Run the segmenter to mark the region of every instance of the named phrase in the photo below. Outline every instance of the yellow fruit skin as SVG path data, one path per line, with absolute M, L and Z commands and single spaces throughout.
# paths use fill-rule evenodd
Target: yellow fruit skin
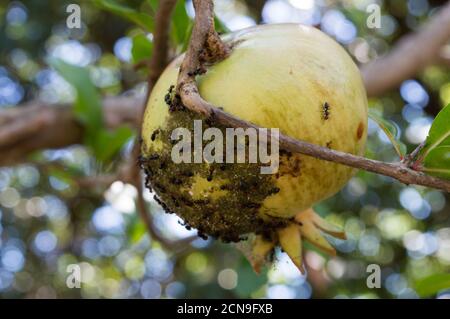
M 332 39 L 317 29 L 296 24 L 255 26 L 227 36 L 225 40 L 235 44 L 231 55 L 223 61 L 209 68 L 206 74 L 197 77 L 200 93 L 204 99 L 234 115 L 263 127 L 280 129 L 283 134 L 333 149 L 360 155 L 364 153 L 367 129 L 367 98 L 358 68 L 344 49 Z M 310 207 L 315 203 L 332 195 L 342 188 L 355 171 L 349 167 L 297 154 L 281 154 L 279 173 L 273 176 L 275 185 L 281 190 L 276 194 L 266 197 L 259 210 L 259 215 L 291 218 L 297 213 Z M 164 99 L 168 88 L 176 83 L 181 56 L 169 65 L 155 86 L 146 109 L 142 131 L 143 143 L 142 152 L 144 156 L 149 155 L 149 149 L 160 150 L 164 147 L 159 140 L 153 141 L 149 138 L 155 130 L 164 126 L 169 118 L 169 111 Z

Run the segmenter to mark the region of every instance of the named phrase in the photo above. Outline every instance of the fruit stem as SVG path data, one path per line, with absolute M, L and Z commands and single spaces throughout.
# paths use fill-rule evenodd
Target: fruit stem
M 227 57 L 231 49 L 220 38 L 214 28 L 214 13 L 212 0 L 194 0 L 195 18 L 193 30 L 188 49 L 180 69 L 177 86 L 177 91 L 183 105 L 190 110 L 208 117 L 213 121 L 229 127 L 255 128 L 259 130 L 259 127 L 225 112 L 204 100 L 200 95 L 195 80 L 196 71 L 203 68 L 205 62 L 209 63 L 216 62 Z M 394 178 L 405 184 L 413 184 L 426 186 L 450 192 L 450 181 L 423 174 L 411 168 L 403 162 L 393 163 L 387 163 L 362 157 L 316 145 L 280 134 L 279 139 L 280 149 L 298 153 L 364 170 Z

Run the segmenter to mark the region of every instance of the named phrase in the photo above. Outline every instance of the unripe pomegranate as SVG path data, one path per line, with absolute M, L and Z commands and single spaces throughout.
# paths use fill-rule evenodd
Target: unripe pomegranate
M 257 271 L 265 257 L 276 244 L 280 244 L 302 271 L 301 237 L 331 253 L 335 251 L 322 236 L 320 230 L 341 238 L 344 234 L 315 214 L 311 209 L 312 205 L 334 194 L 342 188 L 355 172 L 352 168 L 303 155 L 280 151 L 279 170 L 274 174 L 260 174 L 261 163 L 174 163 L 171 150 L 178 141 L 173 139 L 172 132 L 181 126 L 193 132 L 195 119 L 202 119 L 202 128 L 216 127 L 225 132 L 225 127 L 191 112 L 173 101 L 178 100 L 173 91 L 183 56 L 180 56 L 169 65 L 156 84 L 149 99 L 142 129 L 142 165 L 148 175 L 148 185 L 166 211 L 175 213 L 183 219 L 188 227 L 194 227 L 202 234 L 228 241 L 239 241 L 249 234 L 256 234 L 251 261 Z M 358 68 L 342 47 L 318 29 L 296 24 L 256 26 L 225 36 L 223 40 L 233 46 L 229 58 L 207 68 L 207 73 L 197 76 L 200 95 L 207 101 L 240 118 L 266 128 L 279 128 L 280 132 L 291 137 L 333 149 L 360 155 L 364 153 L 367 130 L 367 101 L 365 91 Z M 209 142 L 203 141 L 203 147 Z

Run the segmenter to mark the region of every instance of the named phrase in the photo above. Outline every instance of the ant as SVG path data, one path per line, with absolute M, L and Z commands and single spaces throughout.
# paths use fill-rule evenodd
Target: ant
M 329 102 L 325 102 L 322 107 L 322 111 L 323 111 L 322 117 L 324 120 L 328 120 L 330 116 L 330 105 L 327 103 Z

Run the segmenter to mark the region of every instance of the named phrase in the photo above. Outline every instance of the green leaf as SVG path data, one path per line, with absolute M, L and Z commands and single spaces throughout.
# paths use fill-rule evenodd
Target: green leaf
M 220 34 L 226 33 L 230 33 L 230 29 L 216 16 L 214 17 L 215 27 L 216 31 Z
M 157 7 L 158 9 L 159 0 L 146 0 L 146 1 L 150 6 L 154 13 L 155 11 L 156 13 Z
M 74 87 L 77 96 L 73 107 L 73 111 L 76 117 L 85 128 L 84 139 L 85 144 L 92 149 L 94 155 L 99 161 L 104 162 L 111 158 L 133 134 L 132 130 L 127 127 L 120 127 L 114 131 L 109 131 L 104 128 L 102 108 L 100 96 L 96 88 L 90 78 L 88 70 L 84 68 L 69 64 L 61 60 L 54 59 L 49 62 L 61 75 L 70 84 Z
M 143 34 L 139 34 L 139 35 L 134 36 L 132 40 L 132 51 L 131 49 L 132 54 L 133 62 L 137 63 L 143 60 L 148 60 L 150 57 L 152 53 L 153 47 L 153 43 L 149 40 L 147 36 Z
M 141 240 L 142 236 L 146 235 L 147 231 L 147 230 L 143 222 L 138 218 L 133 218 L 133 219 L 130 226 L 127 231 L 127 237 L 129 240 L 131 244 L 135 244 Z
M 366 12 L 349 6 L 348 8 L 344 8 L 342 12 L 343 12 L 345 16 L 349 19 L 356 25 L 361 26 L 365 26 L 366 24 L 366 18 L 367 20 Z M 358 30 L 362 32 L 365 31 L 365 28 L 359 28 L 362 30 Z
M 189 43 L 189 41 L 191 37 L 193 27 L 193 23 L 190 23 L 188 29 L 186 31 L 186 35 L 184 39 L 183 45 L 181 49 L 181 52 L 185 52 L 187 50 Z
M 128 20 L 138 25 L 148 31 L 152 31 L 154 26 L 154 20 L 151 15 L 144 13 L 138 11 L 123 4 L 116 0 L 94 0 L 94 3 L 99 7 L 119 16 Z
M 80 176 L 80 174 L 74 174 L 71 172 L 58 167 L 50 166 L 48 170 L 49 175 L 54 177 L 63 182 L 71 186 L 74 182 L 74 177 Z
M 425 142 L 425 146 L 421 153 L 421 158 L 424 158 L 426 161 L 427 156 L 436 148 L 439 146 L 450 146 L 450 103 L 440 111 L 434 120 L 431 127 L 427 138 Z
M 118 152 L 127 141 L 133 136 L 133 132 L 130 128 L 125 126 L 121 126 L 114 131 L 110 131 L 104 130 L 100 131 L 96 139 L 96 143 L 94 150 L 95 155 L 98 160 L 104 162 L 111 158 L 114 154 Z
M 251 294 L 267 282 L 267 267 L 264 267 L 262 271 L 259 275 L 255 273 L 249 262 L 243 257 L 239 265 L 238 270 L 238 279 L 239 277 L 238 283 L 235 289 L 236 293 L 242 298 L 249 298 Z
M 88 145 L 93 146 L 95 137 L 103 126 L 102 110 L 100 96 L 90 78 L 89 73 L 85 68 L 69 64 L 59 59 L 50 60 L 50 64 L 54 67 L 62 77 L 74 87 L 77 96 L 74 105 L 73 110 L 76 117 L 85 127 L 86 131 L 86 141 Z
M 420 297 L 427 297 L 432 296 L 438 293 L 439 291 L 450 288 L 450 274 L 446 273 L 441 274 L 434 274 L 422 279 L 416 283 L 415 288 Z
M 172 21 L 172 35 L 177 45 L 184 45 L 189 38 L 189 34 L 192 27 L 193 22 L 188 15 L 186 10 L 184 1 L 177 1 L 174 11 Z
M 431 150 L 425 158 L 424 161 L 424 167 L 423 171 L 431 175 L 432 175 L 447 179 L 450 179 L 450 145 L 446 145 L 442 146 L 439 146 Z
M 399 135 L 399 130 L 397 126 L 394 122 L 384 119 L 379 112 L 375 109 L 369 109 L 369 117 L 378 124 L 378 125 L 384 132 L 392 144 L 396 152 L 401 159 L 403 159 L 407 149 L 405 144 L 398 140 Z

